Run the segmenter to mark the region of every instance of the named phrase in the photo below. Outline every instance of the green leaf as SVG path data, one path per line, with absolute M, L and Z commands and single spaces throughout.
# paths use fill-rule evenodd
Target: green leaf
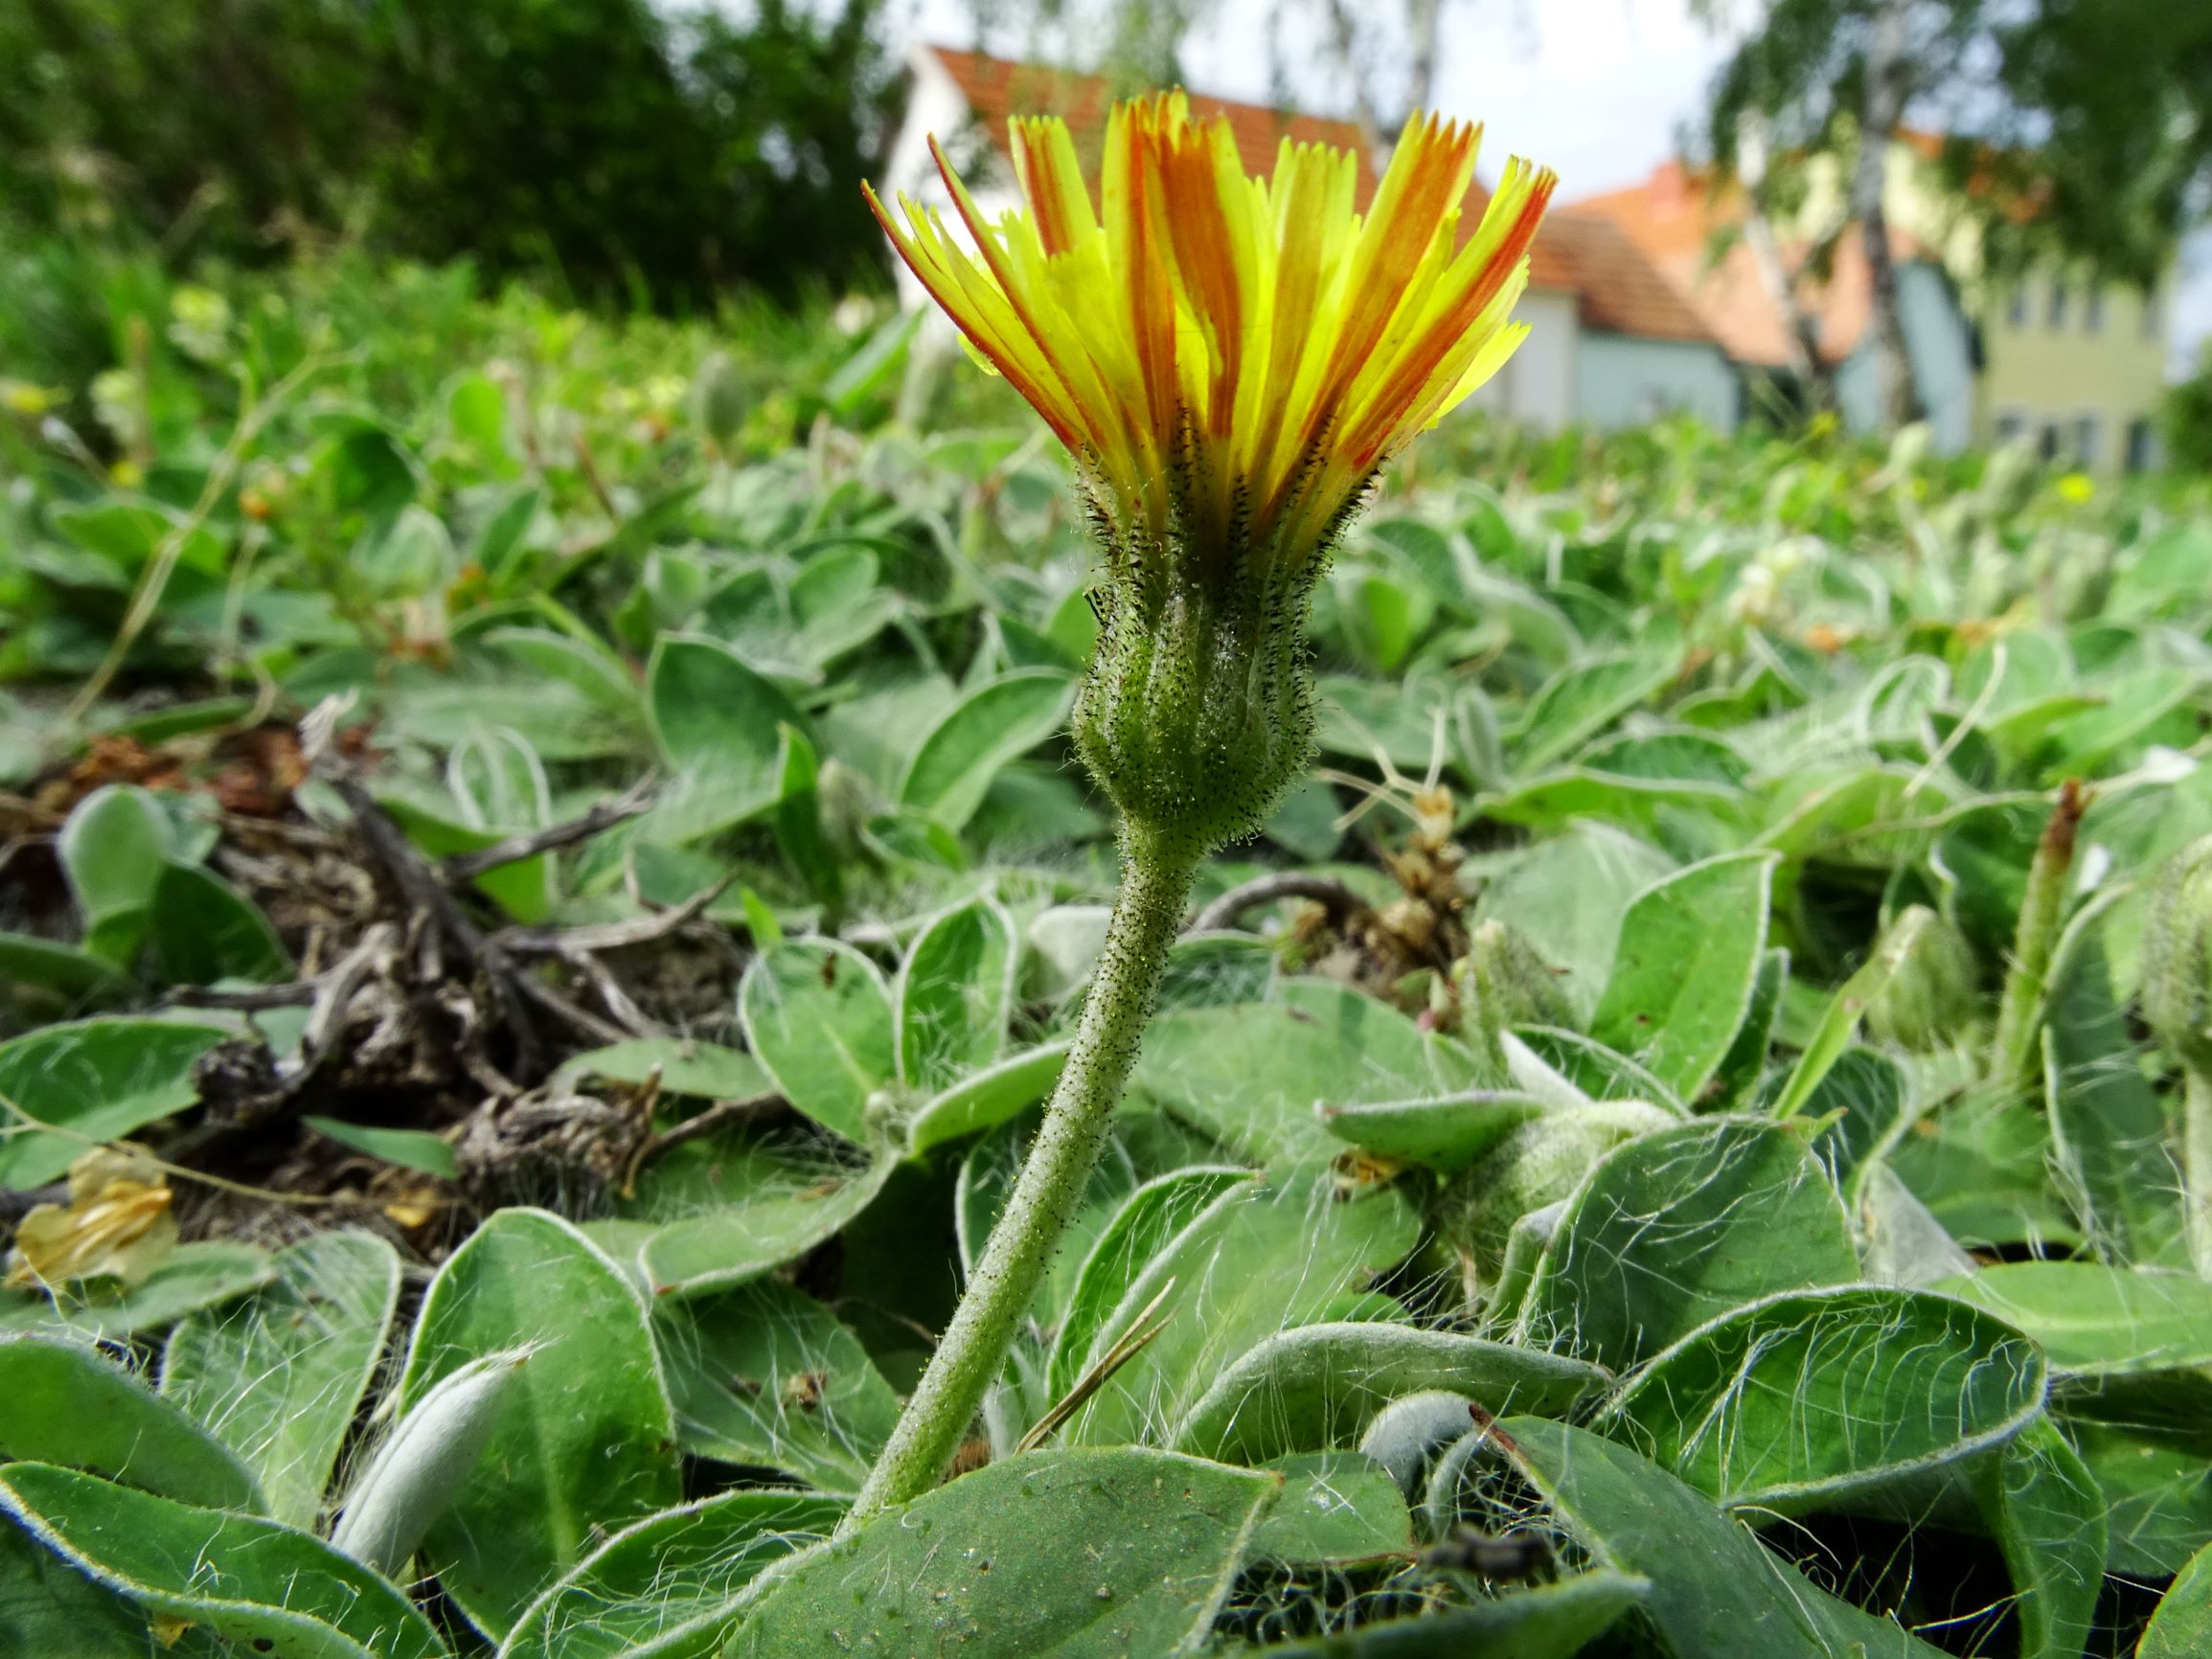
M 965 1075 L 996 1060 L 1003 1048 L 1013 1003 L 1016 948 L 1013 920 L 997 903 L 981 898 L 933 917 L 918 936 L 901 967 L 895 989 L 900 1078 L 909 1089 L 937 1093 Z
M 55 848 L 85 925 L 88 949 L 106 960 L 125 966 L 137 954 L 157 883 L 177 850 L 172 820 L 151 794 L 135 786 L 108 784 L 86 796 L 71 812 L 58 834 Z
M 2212 1544 L 2198 1553 L 2167 1589 L 2137 1650 L 2136 1659 L 2197 1659 L 2212 1649 Z
M 1609 1402 L 1595 1426 L 1630 1443 L 1723 1505 L 1791 1512 L 1850 1494 L 1895 1488 L 2011 1440 L 2040 1414 L 2047 1377 L 2041 1353 L 2004 1324 L 1948 1297 L 1897 1289 L 1856 1286 L 1825 1291 L 1781 1293 L 1720 1316 L 1648 1361 Z
M 259 1246 L 224 1239 L 184 1244 L 171 1251 L 137 1284 L 120 1287 L 111 1281 L 96 1281 L 64 1288 L 55 1303 L 37 1292 L 0 1292 L 0 1329 L 63 1331 L 110 1343 L 165 1327 L 198 1309 L 218 1306 L 268 1283 L 274 1274 L 269 1253 Z
M 245 1466 L 180 1411 L 165 1403 L 133 1377 L 81 1342 L 24 1334 L 0 1337 L 0 1398 L 7 1405 L 0 1417 L 0 1459 L 65 1466 L 98 1474 L 161 1495 L 208 1508 L 264 1512 L 263 1495 Z
M 1602 1569 L 1579 1574 L 1549 1585 L 1521 1590 L 1431 1615 L 1364 1625 L 1344 1634 L 1269 1647 L 1280 1659 L 1572 1659 L 1649 1596 L 1651 1580 Z
M 1738 1108 L 1751 1096 L 1766 1074 L 1790 979 L 1790 952 L 1785 948 L 1768 948 L 1762 957 L 1745 1016 L 1727 1053 L 1722 1057 L 1703 1104 L 1710 1102 L 1711 1109 L 1725 1111 Z
M 1054 669 L 1037 669 L 1011 672 L 970 691 L 941 717 L 923 739 L 900 784 L 896 798 L 902 805 L 923 810 L 950 830 L 958 830 L 976 810 L 993 776 L 1005 764 L 1060 730 L 1075 692 L 1071 677 Z
M 213 874 L 194 866 L 171 863 L 161 871 L 152 895 L 148 927 L 162 977 L 171 984 L 202 986 L 232 979 L 270 985 L 292 978 L 292 959 L 262 912 Z
M 447 1595 L 479 1629 L 502 1634 L 540 1590 L 582 1558 L 596 1530 L 610 1529 L 674 1503 L 680 1494 L 673 1419 L 642 1302 L 623 1273 L 570 1225 L 544 1212 L 512 1208 L 495 1214 L 446 1261 L 425 1296 L 399 1388 L 400 1408 L 409 1410 L 443 1378 L 473 1360 L 519 1348 L 534 1348 L 483 1458 L 424 1540 L 424 1555 Z
M 899 1062 L 892 1000 L 875 966 L 850 946 L 829 940 L 791 940 L 763 950 L 749 966 L 740 987 L 739 1007 L 749 1048 L 791 1104 L 820 1125 L 855 1143 L 867 1142 L 869 1098 L 893 1083 Z
M 1527 1292 L 1518 1322 L 1521 1333 L 1621 1371 L 1721 1313 L 1775 1291 L 1848 1284 L 1860 1277 L 1846 1216 L 1836 1191 L 1798 1137 L 1777 1125 L 1719 1118 L 1647 1134 L 1608 1153 L 1572 1196 Z
M 68 1470 L 38 1464 L 18 1464 L 0 1471 L 0 1507 L 88 1575 L 151 1612 L 204 1626 L 248 1652 L 279 1659 L 445 1659 L 447 1649 L 429 1624 L 392 1584 L 305 1533 L 257 1518 L 191 1507 Z
M 192 1075 L 194 1062 L 231 1034 L 216 1025 L 150 1018 L 96 1018 L 43 1028 L 0 1044 L 0 1186 L 30 1190 L 55 1180 L 95 1144 L 123 1137 L 192 1105 L 198 1096 Z M 68 1133 L 46 1133 L 23 1125 L 48 1124 Z
M 1749 1009 L 1766 944 L 1772 855 L 1742 852 L 1697 863 L 1652 885 L 1631 902 L 1624 919 L 1612 971 L 1590 1025 L 1592 1037 L 1638 1059 L 1685 1102 L 1694 1102 L 1725 1057 Z
M 1705 1659 L 1937 1659 L 1937 1651 L 1900 1627 L 1820 1591 L 1700 1494 L 1632 1450 L 1585 1430 L 1537 1418 L 1518 1417 L 1500 1423 L 1501 1435 L 1569 1529 L 1594 1553 L 1601 1566 L 1650 1579 L 1652 1589 L 1642 1610 L 1670 1653 Z
M 708 1138 L 691 1142 L 654 1162 L 658 1196 L 661 1202 L 677 1201 L 671 1191 L 672 1177 L 694 1193 L 716 1195 L 712 1204 L 659 1228 L 643 1245 L 639 1261 L 655 1297 L 702 1294 L 734 1286 L 794 1261 L 838 1233 L 873 1201 L 897 1163 L 886 1155 L 861 1165 L 824 1155 L 821 1148 Z
M 1147 1032 L 1131 1084 L 1256 1163 L 1331 1156 L 1339 1148 L 1315 1111 L 1317 1105 L 1412 1098 L 1434 1093 L 1437 1081 L 1425 1039 L 1412 1021 L 1381 1002 L 1344 988 L 1311 980 L 1298 985 L 1295 1000 L 1174 1011 L 1155 1020 Z
M 1285 1484 L 1266 1511 L 1248 1544 L 1247 1559 L 1341 1568 L 1413 1557 L 1412 1520 L 1404 1498 L 1389 1472 L 1358 1452 L 1323 1452 L 1284 1457 L 1267 1465 L 1267 1471 L 1283 1475 Z
M 2003 1552 L 2018 1598 L 2021 1659 L 2081 1659 L 2093 1629 L 2096 1605 L 2103 1588 L 2109 1541 L 2104 1499 L 2090 1471 L 2049 1420 L 2039 1417 L 1982 1474 L 1978 1494 L 1985 1518 Z
M 2180 1182 L 2170 1147 L 2166 1109 L 2136 1060 L 2136 1044 L 2111 986 L 2101 931 L 2063 952 L 2047 996 L 2043 1076 L 2053 1145 L 2087 1234 L 2104 1261 L 2135 1264 L 2186 1264 Z
M 808 731 L 808 722 L 782 691 L 723 644 L 701 637 L 670 634 L 657 641 L 649 666 L 646 695 L 654 738 L 679 782 L 645 820 L 650 838 L 680 845 L 742 822 L 772 807 L 780 792 L 783 725 Z
M 1449 1174 L 1471 1164 L 1517 1125 L 1541 1115 L 1546 1107 L 1532 1096 L 1511 1091 L 1476 1091 L 1458 1095 L 1412 1101 L 1324 1107 L 1321 1120 L 1330 1133 L 1366 1151 Z
M 1223 1166 L 1205 1166 L 1176 1170 L 1143 1183 L 1128 1195 L 1097 1235 L 1084 1257 L 1056 1329 L 1047 1370 L 1048 1391 L 1056 1400 L 1067 1395 L 1096 1355 L 1127 1333 L 1106 1326 L 1153 1260 L 1191 1223 L 1229 1194 L 1260 1179 L 1253 1171 Z
M 399 1261 L 390 1243 L 358 1229 L 310 1235 L 275 1255 L 275 1281 L 219 1313 L 198 1311 L 180 1322 L 167 1343 L 162 1372 L 162 1394 L 201 1423 L 257 1473 L 275 1519 L 305 1529 L 314 1526 L 341 1446 L 380 1362 L 399 1286 Z
M 1050 1095 L 1065 1066 L 1070 1042 L 1062 1040 L 1024 1050 L 975 1072 L 949 1086 L 916 1109 L 907 1125 L 907 1153 L 917 1158 L 936 1146 L 999 1125 Z
M 2045 1349 L 2055 1370 L 2073 1377 L 2107 1377 L 2212 1365 L 2212 1285 L 2191 1274 L 2116 1268 L 2087 1261 L 2002 1262 L 1936 1286 L 1990 1312 L 2027 1333 Z
M 1376 1320 L 1304 1326 L 1263 1340 L 1221 1371 L 1174 1429 L 1172 1443 L 1179 1449 L 1226 1461 L 1257 1465 L 1288 1453 L 1327 1449 L 1356 1442 L 1374 1414 L 1395 1399 L 1428 1389 L 1448 1389 L 1467 1395 L 1496 1414 L 1516 1410 L 1562 1414 L 1610 1380 L 1598 1367 L 1534 1350 L 1471 1336 Z
M 307 1113 L 301 1120 L 306 1125 L 347 1148 L 381 1161 L 446 1180 L 455 1180 L 459 1173 L 457 1158 L 452 1144 L 441 1136 L 425 1130 L 383 1127 L 352 1124 Z
M 610 650 L 599 645 L 543 628 L 495 627 L 478 636 L 481 644 L 511 658 L 533 674 L 563 683 L 606 712 L 634 724 L 642 724 L 643 700 L 632 670 Z M 536 510 L 535 491 L 518 498 Z
M 113 1591 L 92 1581 L 9 1517 L 0 1514 L 0 1659 L 145 1659 L 159 1648 L 145 1616 Z M 213 1638 L 188 1631 L 181 1645 L 166 1653 L 177 1659 L 219 1659 L 221 1650 Z
M 79 1013 L 125 1000 L 132 990 L 130 977 L 110 962 L 91 952 L 32 935 L 0 931 L 0 991 L 43 1018 Z
M 2066 1431 L 2099 1487 L 2109 1530 L 2108 1570 L 2132 1578 L 2161 1578 L 2179 1572 L 2192 1555 L 2212 1544 L 2212 1482 L 2205 1473 L 2212 1461 L 2212 1436 L 2205 1435 L 2201 1411 L 2185 1423 L 2150 1420 L 2124 1404 L 2107 1417 L 2088 1417 L 2071 1400 L 2065 1411 Z
M 736 1464 L 779 1469 L 810 1485 L 833 1490 L 856 1490 L 899 1418 L 899 1401 L 855 1335 L 818 1302 L 775 1279 L 762 1279 L 709 1296 L 658 1300 L 652 1321 L 675 1411 L 678 1435 L 687 1453 Z
M 742 1592 L 765 1567 L 830 1534 L 846 1511 L 843 1500 L 810 1493 L 769 1489 L 732 1491 L 650 1516 L 608 1538 L 526 1609 L 499 1651 L 499 1659 L 712 1659 L 734 1627 Z
M 657 1068 L 662 1094 L 716 1100 L 746 1100 L 772 1092 L 776 1087 L 759 1062 L 742 1051 L 688 1037 L 634 1039 L 572 1056 L 554 1076 L 557 1086 L 573 1090 L 587 1077 L 640 1087 Z
M 1624 914 L 1633 898 L 1675 869 L 1675 861 L 1657 848 L 1602 825 L 1581 823 L 1521 854 L 1487 885 L 1474 914 L 1477 921 L 1500 920 L 1527 938 L 1541 960 L 1560 971 L 1561 987 L 1579 1019 L 1586 1021 L 1599 1004 L 1612 967 Z
M 951 1637 L 970 1659 L 1158 1659 L 1197 1648 L 1225 1596 L 1259 1516 L 1283 1479 L 1159 1452 L 1124 1447 L 1036 1453 L 994 1464 L 873 1519 L 847 1540 L 808 1554 L 762 1583 L 726 1650 L 729 1659 L 777 1659 L 815 1651 L 931 1652 Z
M 1527 777 L 1567 755 L 1656 692 L 1677 673 L 1676 657 L 1655 653 L 1628 653 L 1587 659 L 1562 670 L 1531 701 L 1512 748 L 1515 772 Z
M 819 761 L 810 739 L 796 728 L 786 724 L 780 730 L 783 744 L 778 764 L 776 802 L 770 824 L 779 849 L 806 884 L 808 892 L 833 916 L 841 908 L 845 898 L 842 867 L 822 822 Z
M 1830 1000 L 1811 1038 L 1805 1044 L 1798 1062 L 1771 1106 L 1773 1116 L 1787 1121 L 1805 1109 L 1835 1064 L 1854 1041 L 1866 1010 L 1880 998 L 1914 948 L 1924 927 L 1936 924 L 1934 914 L 1923 910 L 1912 921 L 1892 931 L 1881 947 Z
M 1100 1357 L 1099 1345 L 1119 1338 L 1154 1298 L 1174 1284 L 1157 1316 L 1167 1319 L 1160 1335 L 1112 1376 L 1063 1432 L 1073 1443 L 1126 1443 L 1169 1435 L 1235 1361 L 1266 1338 L 1294 1327 L 1369 1315 L 1374 1307 L 1367 1286 L 1404 1258 L 1417 1239 L 1418 1224 L 1403 1197 L 1386 1189 L 1340 1202 L 1326 1171 L 1301 1171 L 1223 1197 L 1204 1211 L 1147 1264 L 1104 1321 L 1085 1365 Z

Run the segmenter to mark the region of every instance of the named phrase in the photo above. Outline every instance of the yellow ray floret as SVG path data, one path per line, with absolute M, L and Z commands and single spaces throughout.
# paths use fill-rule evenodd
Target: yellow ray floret
M 867 199 L 906 262 L 979 353 L 1034 406 L 1081 463 L 1122 530 L 1203 547 L 1272 545 L 1292 558 L 1318 547 L 1379 466 L 1497 371 L 1527 331 L 1510 316 L 1527 279 L 1528 254 L 1555 177 L 1513 159 L 1474 233 L 1461 245 L 1458 216 L 1472 178 L 1480 129 L 1428 118 L 1408 125 L 1364 216 L 1355 209 L 1357 161 L 1350 152 L 1283 141 L 1271 178 L 1246 175 L 1226 118 L 1196 119 L 1179 91 L 1120 104 L 1110 114 L 1096 208 L 1066 127 L 1059 119 L 1015 118 L 1010 145 L 1026 207 L 989 222 L 932 140 L 933 152 L 974 249 L 958 240 L 935 212 L 902 196 L 902 228 L 870 190 Z

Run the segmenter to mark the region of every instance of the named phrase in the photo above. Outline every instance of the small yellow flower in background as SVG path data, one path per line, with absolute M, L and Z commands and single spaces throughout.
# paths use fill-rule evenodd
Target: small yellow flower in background
M 2093 500 L 2096 490 L 2094 481 L 2085 473 L 2074 471 L 2063 475 L 2056 483 L 2057 493 L 2064 501 L 2072 505 L 2085 505 Z
M 1179 91 L 1118 105 L 1108 118 L 1102 182 L 1103 217 L 1094 212 L 1068 128 L 1058 118 L 1014 120 L 1012 150 L 1028 208 L 989 224 L 933 140 L 939 167 L 982 258 L 960 247 L 935 214 L 906 199 L 903 230 L 872 193 L 868 199 L 906 261 L 983 357 L 1029 400 L 1083 466 L 1121 527 L 1210 546 L 1279 544 L 1283 557 L 1310 557 L 1382 462 L 1494 374 L 1527 332 L 1508 318 L 1527 281 L 1526 255 L 1556 180 L 1516 159 L 1464 248 L 1455 235 L 1476 159 L 1479 129 L 1428 118 L 1408 125 L 1364 218 L 1354 208 L 1358 160 L 1350 152 L 1283 141 L 1271 179 L 1246 176 L 1226 118 L 1196 119 Z
M 13 415 L 34 419 L 45 414 L 61 400 L 61 394 L 25 381 L 0 377 L 0 407 Z

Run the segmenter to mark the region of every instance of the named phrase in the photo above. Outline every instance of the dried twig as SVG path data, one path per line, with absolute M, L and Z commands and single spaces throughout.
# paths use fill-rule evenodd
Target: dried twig
M 1022 1438 L 1015 1448 L 1017 1454 L 1039 1448 L 1062 1424 L 1071 1419 L 1116 1373 L 1159 1335 L 1174 1316 L 1173 1310 L 1152 1319 L 1174 1291 L 1176 1283 L 1171 1278 L 1148 1306 L 1132 1318 L 1125 1333 Z
M 411 913 L 411 924 L 418 929 L 419 959 L 428 970 L 421 976 L 426 983 L 434 978 L 441 943 L 449 943 L 471 969 L 481 973 L 488 982 L 513 1034 L 518 1067 L 527 1074 L 537 1070 L 541 1045 L 528 1012 L 526 987 L 502 946 L 484 934 L 468 917 L 426 860 L 355 776 L 334 770 L 328 780 L 346 804 L 368 852 L 385 874 Z
M 614 800 L 596 806 L 578 817 L 536 831 L 512 836 L 480 851 L 451 855 L 438 866 L 442 877 L 450 885 L 462 885 L 496 868 L 582 842 L 644 813 L 650 806 L 658 785 L 649 775 Z
M 1339 920 L 1355 917 L 1369 907 L 1356 893 L 1341 880 L 1297 872 L 1278 872 L 1253 878 L 1231 889 L 1201 909 L 1185 932 L 1199 933 L 1229 928 L 1249 909 L 1285 898 L 1297 898 L 1319 903 Z
M 748 1097 L 719 1101 L 691 1118 L 650 1138 L 641 1149 L 636 1161 L 638 1166 L 675 1147 L 724 1128 L 787 1106 L 787 1100 L 779 1091 Z
M 516 926 L 500 929 L 492 938 L 499 948 L 519 955 L 552 955 L 565 958 L 576 952 L 618 949 L 655 942 L 670 935 L 699 917 L 736 879 L 735 872 L 678 905 L 657 915 L 617 922 L 560 929 Z

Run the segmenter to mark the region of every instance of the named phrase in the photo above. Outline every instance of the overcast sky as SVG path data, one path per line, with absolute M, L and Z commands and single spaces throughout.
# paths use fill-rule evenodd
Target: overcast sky
M 1494 178 L 1505 153 L 1520 152 L 1553 167 L 1561 176 L 1561 199 L 1568 200 L 1637 181 L 1675 150 L 1681 124 L 1697 119 L 1710 77 L 1724 54 L 1726 44 L 1691 17 L 1688 0 L 1482 0 L 1445 6 L 1436 97 L 1443 111 L 1486 122 L 1484 174 Z M 1217 11 L 1187 46 L 1184 61 L 1194 87 L 1223 96 L 1269 102 L 1273 57 L 1267 46 L 1273 0 L 1216 0 Z M 2190 252 L 2188 281 L 2172 309 L 2177 352 L 2193 357 L 2195 344 L 2212 332 L 2212 239 L 2200 235 Z M 924 38 L 953 44 L 970 43 L 973 12 L 964 0 L 913 0 L 918 30 Z M 1000 50 L 1019 51 L 1015 39 L 995 42 Z M 1289 40 L 1287 55 L 1299 57 L 1299 41 Z

